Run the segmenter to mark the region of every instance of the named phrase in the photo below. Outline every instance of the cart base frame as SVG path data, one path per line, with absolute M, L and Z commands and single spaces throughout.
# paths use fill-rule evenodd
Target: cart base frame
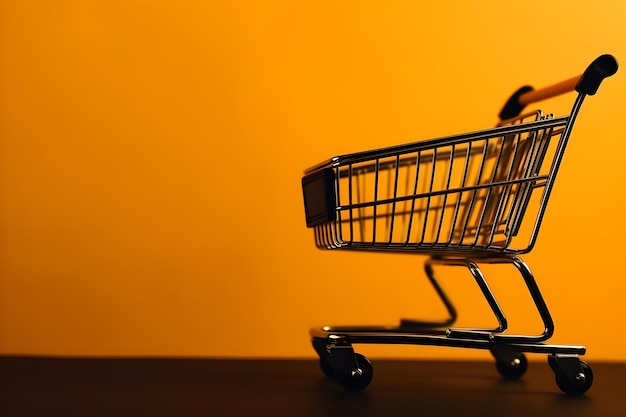
M 550 367 L 554 371 L 558 387 L 567 394 L 580 395 L 589 389 L 593 381 L 593 374 L 588 364 L 578 358 L 586 353 L 585 346 L 548 344 L 544 343 L 554 334 L 554 324 L 544 299 L 528 266 L 519 256 L 505 254 L 498 256 L 439 256 L 429 258 L 425 263 L 425 272 L 431 284 L 448 312 L 448 318 L 438 322 L 424 322 L 403 318 L 398 326 L 328 326 L 310 329 L 313 347 L 319 356 L 321 369 L 326 375 L 335 378 L 344 389 L 351 391 L 364 389 L 371 381 L 374 372 L 368 359 L 354 351 L 353 344 L 391 344 L 443 346 L 489 350 L 496 360 L 496 368 L 502 376 L 508 379 L 519 379 L 526 371 L 528 363 L 524 353 L 547 354 Z M 516 267 L 522 277 L 544 326 L 544 331 L 538 335 L 506 335 L 508 324 L 506 317 L 478 264 L 510 264 Z M 470 271 L 496 318 L 498 326 L 492 329 L 458 328 L 449 327 L 457 320 L 456 310 L 435 276 L 434 265 L 453 266 L 464 266 Z

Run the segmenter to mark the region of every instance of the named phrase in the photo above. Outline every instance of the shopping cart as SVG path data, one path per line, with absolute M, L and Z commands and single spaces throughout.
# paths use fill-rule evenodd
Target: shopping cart
M 366 357 L 354 351 L 353 344 L 369 343 L 431 345 L 490 350 L 495 360 L 496 368 L 505 379 L 518 379 L 525 373 L 528 363 L 524 353 L 546 354 L 558 386 L 565 393 L 579 395 L 585 393 L 593 383 L 592 369 L 578 357 L 587 353 L 584 346 L 545 344 L 555 331 L 553 321 L 532 273 L 520 255 L 530 252 L 535 244 L 548 201 L 575 119 L 585 97 L 596 93 L 603 79 L 614 74 L 619 66 L 612 55 L 601 55 L 581 75 L 540 90 L 524 86 L 510 98 L 499 115 L 501 121 L 495 128 L 335 157 L 307 170 L 302 180 L 304 202 L 307 226 L 313 229 L 316 245 L 323 249 L 337 249 L 409 252 L 428 255 L 425 265 L 426 276 L 447 310 L 448 317 L 439 323 L 402 319 L 399 325 L 388 327 L 363 326 L 314 328 L 310 331 L 313 347 L 319 356 L 322 371 L 337 381 L 347 391 L 361 390 L 368 386 L 373 376 L 372 365 Z M 507 320 L 479 265 L 510 264 L 519 272 L 544 325 L 544 332 L 538 335 L 506 335 Z M 458 313 L 435 276 L 434 269 L 442 266 L 462 266 L 469 270 L 497 321 L 497 328 L 452 328 Z M 569 115 L 559 117 L 539 111 L 522 113 L 526 105 L 575 90 L 579 92 Z

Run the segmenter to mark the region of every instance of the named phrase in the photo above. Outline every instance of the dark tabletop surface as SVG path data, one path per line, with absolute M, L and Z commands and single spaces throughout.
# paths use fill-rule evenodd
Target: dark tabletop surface
M 527 373 L 521 380 L 509 381 L 501 379 L 492 362 L 373 360 L 374 378 L 368 388 L 358 393 L 346 393 L 333 381 L 323 376 L 316 360 L 125 359 L 108 359 L 9 357 L 0 357 L 0 417 L 25 416 L 345 416 L 534 416 L 589 416 L 606 417 L 626 415 L 626 363 L 591 362 L 594 374 L 594 384 L 585 396 L 575 397 L 562 394 L 546 361 L 531 361 Z

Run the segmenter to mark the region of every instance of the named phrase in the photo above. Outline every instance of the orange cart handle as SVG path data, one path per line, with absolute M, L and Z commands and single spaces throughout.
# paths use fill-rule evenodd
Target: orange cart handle
M 594 95 L 604 79 L 616 73 L 618 68 L 617 60 L 611 55 L 605 54 L 595 59 L 587 68 L 583 74 L 544 88 L 536 90 L 529 86 L 522 87 L 512 95 L 503 108 L 499 115 L 501 120 L 505 120 L 519 115 L 526 105 L 576 90 L 579 94 Z

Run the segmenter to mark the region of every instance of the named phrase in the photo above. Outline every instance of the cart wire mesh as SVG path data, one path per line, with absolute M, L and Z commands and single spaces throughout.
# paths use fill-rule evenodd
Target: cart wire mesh
M 317 247 L 329 249 L 341 248 L 435 252 L 498 252 L 507 251 L 521 253 L 529 250 L 537 232 L 539 216 L 546 201 L 544 189 L 555 168 L 553 163 L 569 117 L 556 117 L 538 111 L 501 122 L 496 128 L 478 132 L 338 157 L 310 170 L 303 180 L 307 221 L 310 227 L 314 227 Z M 530 227 L 522 228 L 527 211 L 532 211 L 534 220 Z

